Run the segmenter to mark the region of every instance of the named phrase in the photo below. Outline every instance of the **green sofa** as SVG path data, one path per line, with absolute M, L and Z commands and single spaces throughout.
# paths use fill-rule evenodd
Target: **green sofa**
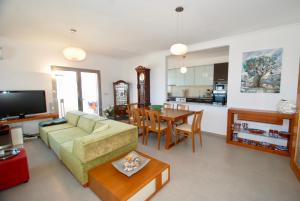
M 67 112 L 66 117 L 67 123 L 52 126 L 40 127 L 40 136 L 43 142 L 53 150 L 58 157 L 79 181 L 82 185 L 86 185 L 88 182 L 88 171 L 93 168 L 118 156 L 136 149 L 138 140 L 138 134 L 137 127 L 127 124 L 107 119 L 96 115 L 87 114 L 77 111 L 72 112 Z

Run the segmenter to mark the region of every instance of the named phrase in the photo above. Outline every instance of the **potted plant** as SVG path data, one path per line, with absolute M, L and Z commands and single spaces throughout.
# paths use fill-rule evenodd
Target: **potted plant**
M 112 105 L 108 107 L 103 111 L 103 115 L 107 118 L 111 118 L 110 119 L 114 117 L 115 113 L 114 112 L 114 108 Z

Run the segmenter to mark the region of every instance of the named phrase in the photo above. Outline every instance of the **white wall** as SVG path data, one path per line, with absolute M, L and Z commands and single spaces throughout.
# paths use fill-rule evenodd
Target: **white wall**
M 227 46 L 228 47 L 214 48 L 209 49 L 202 51 L 198 51 L 187 53 L 185 58 L 178 56 L 173 56 L 175 55 L 169 56 L 167 58 L 167 68 L 170 69 L 175 68 L 179 68 L 183 66 L 190 67 L 198 66 L 203 65 L 208 65 L 218 63 L 223 63 L 228 62 L 229 58 L 229 47 Z
M 296 96 L 300 48 L 300 24 L 293 24 L 230 37 L 189 45 L 189 50 L 194 51 L 229 45 L 229 72 L 228 95 L 228 107 L 236 107 L 275 110 L 277 103 L 281 97 L 295 102 Z M 140 65 L 151 68 L 151 104 L 162 104 L 166 99 L 167 84 L 166 57 L 169 56 L 169 50 L 161 51 L 146 55 L 131 58 L 124 60 L 118 60 L 111 58 L 93 54 L 88 52 L 88 56 L 86 60 L 82 62 L 70 62 L 64 59 L 61 52 L 64 46 L 60 44 L 37 44 L 0 37 L 0 46 L 3 47 L 4 55 L 4 59 L 0 61 L 0 90 L 21 89 L 45 89 L 47 92 L 47 97 L 48 105 L 51 100 L 51 91 L 52 87 L 51 82 L 50 65 L 64 66 L 97 69 L 101 71 L 102 98 L 104 107 L 113 103 L 112 82 L 119 79 L 128 80 L 131 84 L 130 88 L 131 102 L 137 102 L 137 93 L 136 88 L 137 80 L 134 68 Z M 283 48 L 283 59 L 281 89 L 280 94 L 250 94 L 240 93 L 241 69 L 243 52 L 271 48 Z M 201 104 L 191 107 L 195 110 L 204 109 L 203 125 L 203 130 L 225 135 L 226 131 L 226 118 L 227 108 L 208 106 Z
M 276 110 L 276 105 L 281 98 L 295 101 L 296 97 L 298 74 L 300 50 L 300 42 L 299 38 L 300 32 L 300 24 L 294 24 L 272 28 L 235 36 L 223 38 L 211 41 L 195 44 L 189 46 L 189 51 L 193 51 L 202 50 L 215 47 L 229 46 L 228 104 L 228 107 L 236 107 L 260 109 L 271 110 Z M 240 88 L 242 61 L 242 52 L 271 48 L 283 48 L 283 60 L 281 84 L 281 90 L 279 94 L 250 94 L 240 93 Z M 125 65 L 129 73 L 128 78 L 132 83 L 132 101 L 136 103 L 136 75 L 134 68 L 138 65 L 142 65 L 151 68 L 151 103 L 156 104 L 162 104 L 166 99 L 166 58 L 169 54 L 168 50 L 132 58 L 125 61 Z M 223 108 L 207 106 L 200 104 L 192 107 L 195 109 L 204 109 L 203 124 L 203 130 L 225 135 L 226 133 L 226 115 L 227 111 Z
M 3 47 L 3 58 L 0 62 L 0 90 L 26 90 L 35 89 L 46 90 L 47 106 L 49 112 L 49 103 L 52 102 L 52 81 L 50 65 L 84 68 L 100 70 L 101 74 L 102 104 L 104 108 L 113 103 L 113 98 L 112 83 L 122 77 L 118 72 L 121 67 L 121 61 L 113 58 L 97 55 L 87 52 L 87 59 L 81 62 L 72 62 L 65 60 L 62 54 L 63 45 L 59 44 L 52 44 L 47 42 L 40 44 L 13 39 L 0 37 L 0 47 Z

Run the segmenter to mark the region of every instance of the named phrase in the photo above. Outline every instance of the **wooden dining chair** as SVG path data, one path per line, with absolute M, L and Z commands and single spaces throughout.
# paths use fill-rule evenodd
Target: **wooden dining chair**
M 179 137 L 179 135 L 183 134 L 185 136 L 191 137 L 192 139 L 193 152 L 195 152 L 195 135 L 199 133 L 199 137 L 201 146 L 202 148 L 202 139 L 201 122 L 203 114 L 203 110 L 197 112 L 196 112 L 195 111 L 193 120 L 192 125 L 186 123 L 176 127 L 176 143 L 178 143 Z
M 136 108 L 138 109 L 132 109 L 133 116 L 134 120 L 134 125 L 138 127 L 138 129 L 142 129 L 142 142 L 144 145 L 145 139 L 147 125 L 147 122 L 145 121 L 143 109 Z
M 128 117 L 128 123 L 131 124 L 135 124 L 132 111 L 133 109 L 137 109 L 138 107 L 138 103 L 131 103 L 133 104 L 129 104 L 127 105 Z
M 165 122 L 161 122 L 160 113 L 160 111 L 149 110 L 145 110 L 146 118 L 146 125 L 147 123 L 146 132 L 146 140 L 145 144 L 147 145 L 148 143 L 149 133 L 150 131 L 156 133 L 157 133 L 158 139 L 158 141 L 157 146 L 159 151 L 160 147 L 160 142 L 161 134 L 165 134 L 167 131 L 167 123 Z
M 177 110 L 185 111 L 189 111 L 189 105 L 183 104 L 177 104 Z M 177 126 L 182 125 L 185 121 L 183 119 L 179 119 L 181 120 L 176 121 L 174 125 Z
M 174 105 L 170 103 L 164 103 L 163 106 L 164 109 L 174 109 Z

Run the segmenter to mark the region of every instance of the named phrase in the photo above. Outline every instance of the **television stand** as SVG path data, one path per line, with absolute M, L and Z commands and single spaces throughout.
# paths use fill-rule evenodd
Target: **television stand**
M 22 119 L 26 118 L 25 114 L 19 114 L 19 119 Z
M 24 116 L 24 118 L 16 118 L 12 119 L 0 120 L 0 126 L 5 125 L 7 125 L 15 123 L 19 123 L 23 122 L 39 120 L 46 119 L 55 119 L 59 117 L 60 116 L 56 113 L 44 113 L 40 114 L 32 115 L 28 116 Z

